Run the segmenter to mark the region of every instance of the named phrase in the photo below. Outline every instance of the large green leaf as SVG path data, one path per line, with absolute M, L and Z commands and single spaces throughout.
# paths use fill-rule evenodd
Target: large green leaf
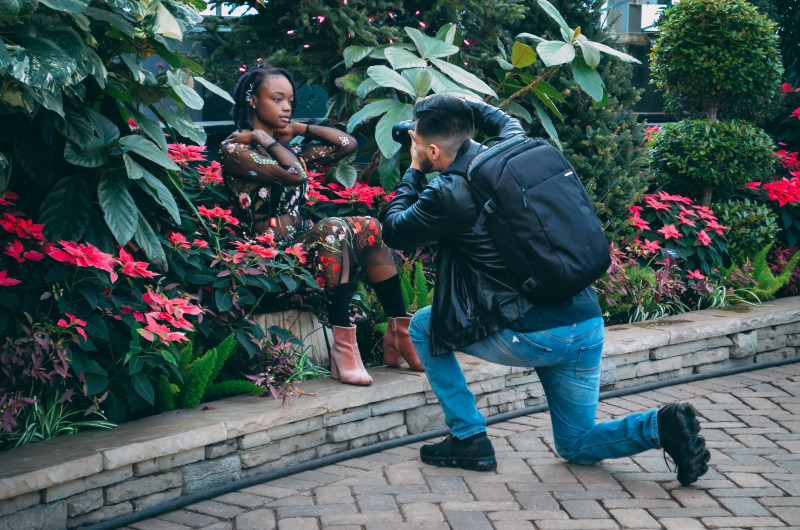
M 118 102 L 118 106 L 122 107 L 123 114 L 130 116 L 141 130 L 145 132 L 152 140 L 154 140 L 160 149 L 165 152 L 167 151 L 167 143 L 165 135 L 161 125 L 155 120 L 147 116 L 142 113 L 132 105 L 124 102 Z
M 159 270 L 166 271 L 168 266 L 164 250 L 155 232 L 141 212 L 139 212 L 138 217 L 137 229 L 134 238 L 136 242 L 144 251 L 151 263 Z
M 235 103 L 233 99 L 230 94 L 226 91 L 203 77 L 199 76 L 195 76 L 194 79 L 206 88 L 207 90 L 231 103 Z
M 168 81 L 182 101 L 191 108 L 199 110 L 204 106 L 204 101 L 200 95 L 192 88 L 185 84 L 183 84 L 183 79 L 187 76 L 179 76 L 168 70 L 167 75 Z
M 431 88 L 435 94 L 456 94 L 476 100 L 481 100 L 482 98 L 473 92 L 456 84 L 453 81 L 437 70 L 432 69 L 428 69 L 431 76 Z
M 532 119 L 530 114 L 527 109 L 515 101 L 511 101 L 504 106 L 503 109 L 506 113 L 517 116 L 524 120 L 527 123 L 531 123 Z
M 52 91 L 59 91 L 66 85 L 81 81 L 73 78 L 78 68 L 77 62 L 60 48 L 56 43 L 39 35 L 35 35 L 32 28 L 26 28 L 20 39 L 24 48 L 11 51 L 10 55 L 12 59 L 8 72 L 22 83 Z
M 429 68 L 424 68 L 417 71 L 415 79 L 415 87 L 417 99 L 421 98 L 427 95 L 427 94 L 430 89 L 432 81 L 432 77 L 431 72 Z
M 32 13 L 38 6 L 38 0 L 2 0 L 0 3 L 0 16 L 7 18 L 14 19 Z
M 147 401 L 150 405 L 154 405 L 155 393 L 151 381 L 146 376 L 141 373 L 137 373 L 130 376 L 130 380 L 133 387 L 137 394 Z
M 511 64 L 517 68 L 524 68 L 534 63 L 537 57 L 535 52 L 529 45 L 516 41 L 515 41 L 512 48 L 511 60 Z
M 0 40 L 0 69 L 7 67 L 11 62 L 11 58 L 7 51 L 4 43 Z
M 95 138 L 93 142 L 83 145 L 79 145 L 69 141 L 66 142 L 64 152 L 64 159 L 71 164 L 84 167 L 93 168 L 100 167 L 108 162 L 108 147 L 100 140 Z
M 405 31 L 410 37 L 414 43 L 420 55 L 423 59 L 438 58 L 451 56 L 459 51 L 458 47 L 438 39 L 424 35 L 421 31 L 411 27 L 404 27 Z
M 11 172 L 11 161 L 0 151 L 0 193 L 1 193 L 7 190 L 9 185 Z
M 41 88 L 23 85 L 24 89 L 40 104 L 49 110 L 55 112 L 62 117 L 64 117 L 64 112 L 63 108 L 62 95 L 61 91 L 54 92 Z
M 530 98 L 536 98 L 544 104 L 547 109 L 549 109 L 563 124 L 564 120 L 562 115 L 558 109 L 546 93 L 537 85 L 533 87 L 531 91 L 528 94 Z
M 559 150 L 563 150 L 563 148 L 558 137 L 558 133 L 554 126 L 552 121 L 541 104 L 535 101 L 532 101 L 541 123 L 548 135 Z
M 121 138 L 119 142 L 123 146 L 157 164 L 169 170 L 179 171 L 180 169 L 169 157 L 154 144 L 150 141 L 141 136 L 135 135 L 129 135 Z
M 601 54 L 598 48 L 594 44 L 581 35 L 577 40 L 579 47 L 580 47 L 585 61 L 590 67 L 595 68 L 599 65 L 601 58 Z
M 399 46 L 393 46 L 385 49 L 385 54 L 386 58 L 389 62 L 394 70 L 398 70 L 415 67 L 427 67 L 427 62 L 411 52 Z
M 96 7 L 88 7 L 85 12 L 86 16 L 98 21 L 105 22 L 117 29 L 124 35 L 130 38 L 134 38 L 135 34 L 135 25 L 124 15 L 122 13 L 109 11 L 104 9 L 100 9 Z
M 369 55 L 373 51 L 373 47 L 357 46 L 348 46 L 343 53 L 345 64 L 347 68 L 351 68 L 353 64 L 357 63 Z
M 83 147 L 89 147 L 95 145 L 99 140 L 95 134 L 91 123 L 87 117 L 72 110 L 67 110 L 63 119 L 54 118 L 53 123 L 55 128 L 65 139 Z
M 398 104 L 393 108 L 386 112 L 376 125 L 375 138 L 378 146 L 383 156 L 387 158 L 393 157 L 400 149 L 401 145 L 392 139 L 391 130 L 393 125 L 401 121 L 412 118 L 412 105 L 408 104 Z
M 386 190 L 391 190 L 395 188 L 401 177 L 400 173 L 399 160 L 400 153 L 398 152 L 392 158 L 388 158 L 381 156 L 378 167 L 379 173 L 381 180 L 381 186 Z
M 587 41 L 594 47 L 603 52 L 612 55 L 625 61 L 630 63 L 634 63 L 641 64 L 639 60 L 625 53 L 603 44 L 597 42 L 591 41 Z
M 144 84 L 146 78 L 143 70 L 137 62 L 135 57 L 125 54 L 119 56 L 122 61 L 127 67 L 130 72 L 131 72 L 133 81 L 139 84 Z
M 383 99 L 372 103 L 367 104 L 350 118 L 347 128 L 347 132 L 352 132 L 361 122 L 374 117 L 379 116 L 396 107 L 403 105 L 399 101 L 392 99 Z
M 157 108 L 163 117 L 163 121 L 178 132 L 182 136 L 188 138 L 199 145 L 204 145 L 207 138 L 205 131 L 202 126 L 197 125 L 186 113 L 183 109 L 174 105 L 162 104 Z
M 542 9 L 565 31 L 569 31 L 570 29 L 568 25 L 556 7 L 546 0 L 537 0 L 537 2 Z
M 353 186 L 357 179 L 357 173 L 352 164 L 355 158 L 355 152 L 339 162 L 335 168 L 331 172 L 332 177 L 339 183 L 348 188 Z
M 170 39 L 178 40 L 182 40 L 183 34 L 181 26 L 169 10 L 168 10 L 161 1 L 151 3 L 148 13 L 143 22 L 152 32 Z
M 452 45 L 454 42 L 457 31 L 457 26 L 452 23 L 448 23 L 443 26 L 437 31 L 436 38 Z
M 166 186 L 156 177 L 151 173 L 145 169 L 141 168 L 143 172 L 143 179 L 147 184 L 156 194 L 157 200 L 167 211 L 174 220 L 176 224 L 180 225 L 181 221 L 180 212 L 172 194 Z
M 597 71 L 586 64 L 582 57 L 577 57 L 572 62 L 570 66 L 575 80 L 584 92 L 591 96 L 594 100 L 600 102 L 603 98 L 603 82 L 601 77 Z
M 133 237 L 137 229 L 139 212 L 133 199 L 124 183 L 113 172 L 107 171 L 102 174 L 98 186 L 98 197 L 106 222 L 115 238 L 121 246 L 125 246 Z
M 39 0 L 40 3 L 56 11 L 64 11 L 72 13 L 84 13 L 86 10 L 90 2 L 89 0 Z
M 39 213 L 39 221 L 44 225 L 43 232 L 47 240 L 61 240 L 78 241 L 83 237 L 88 227 L 90 219 L 89 213 L 91 208 L 88 189 L 84 176 L 75 175 L 60 179 L 42 202 Z
M 110 146 L 113 141 L 117 140 L 120 136 L 120 132 L 118 127 L 105 116 L 87 107 L 86 111 L 89 119 L 95 132 L 106 146 Z
M 543 63 L 548 67 L 556 65 L 568 63 L 576 57 L 574 46 L 572 44 L 558 41 L 545 41 L 538 44 L 536 50 Z
M 370 66 L 367 70 L 367 75 L 380 85 L 387 88 L 393 88 L 401 91 L 413 97 L 415 96 L 415 91 L 412 85 L 398 73 L 383 65 Z
M 445 74 L 455 81 L 471 90 L 490 95 L 496 98 L 497 96 L 493 90 L 484 82 L 476 76 L 460 67 L 451 64 L 440 59 L 430 58 L 431 62 Z
M 136 180 L 140 179 L 144 177 L 144 168 L 132 159 L 134 158 L 123 152 L 123 160 L 128 176 L 131 180 Z
M 357 90 L 357 94 L 359 98 L 364 99 L 374 90 L 381 87 L 375 80 L 369 78 L 365 78 L 359 85 Z

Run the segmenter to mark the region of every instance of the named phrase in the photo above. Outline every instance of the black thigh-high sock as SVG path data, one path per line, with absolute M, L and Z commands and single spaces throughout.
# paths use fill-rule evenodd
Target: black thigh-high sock
M 403 317 L 407 316 L 406 308 L 403 298 L 399 276 L 395 275 L 383 281 L 371 284 L 382 306 L 387 317 Z
M 350 287 L 349 283 L 341 283 L 335 287 L 333 294 L 329 295 L 328 302 L 330 324 L 334 326 L 349 327 L 351 324 L 349 316 L 350 296 Z

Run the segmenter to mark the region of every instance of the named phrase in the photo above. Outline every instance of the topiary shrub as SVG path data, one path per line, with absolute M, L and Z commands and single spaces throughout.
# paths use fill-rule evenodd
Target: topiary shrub
M 766 245 L 776 239 L 781 230 L 778 221 L 778 217 L 768 206 L 746 199 L 740 200 L 732 199 L 727 201 L 713 204 L 713 209 L 718 217 L 720 224 L 728 227 L 727 238 L 728 250 L 731 261 L 735 263 L 742 263 L 753 258 Z
M 709 205 L 714 188 L 724 193 L 728 189 L 739 189 L 751 181 L 769 180 L 774 171 L 774 142 L 763 130 L 747 122 L 735 120 L 712 123 L 706 120 L 686 120 L 663 125 L 647 147 L 656 184 L 673 192 L 684 194 L 696 199 L 702 197 L 702 204 Z
M 782 81 L 783 72 L 775 23 L 760 14 L 755 7 L 743 0 L 683 0 L 664 11 L 658 23 L 660 34 L 653 47 L 651 69 L 655 84 L 664 94 L 667 110 L 705 116 L 713 121 L 718 117 L 737 117 L 754 120 L 761 120 L 774 109 L 779 97 L 776 89 Z

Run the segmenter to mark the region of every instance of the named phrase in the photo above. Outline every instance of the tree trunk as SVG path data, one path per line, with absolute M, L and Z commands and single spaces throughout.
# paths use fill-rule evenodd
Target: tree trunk
M 702 205 L 707 207 L 710 206 L 713 192 L 713 184 L 711 181 L 707 181 L 703 188 Z

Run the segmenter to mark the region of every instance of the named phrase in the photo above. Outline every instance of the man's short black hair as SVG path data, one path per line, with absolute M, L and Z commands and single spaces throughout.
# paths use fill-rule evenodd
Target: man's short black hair
M 426 139 L 436 139 L 446 143 L 445 148 L 453 154 L 466 139 L 472 138 L 474 131 L 474 118 L 472 110 L 463 99 L 454 96 L 444 95 L 433 95 L 419 101 L 414 105 L 413 112 L 414 120 L 416 121 L 415 132 Z

